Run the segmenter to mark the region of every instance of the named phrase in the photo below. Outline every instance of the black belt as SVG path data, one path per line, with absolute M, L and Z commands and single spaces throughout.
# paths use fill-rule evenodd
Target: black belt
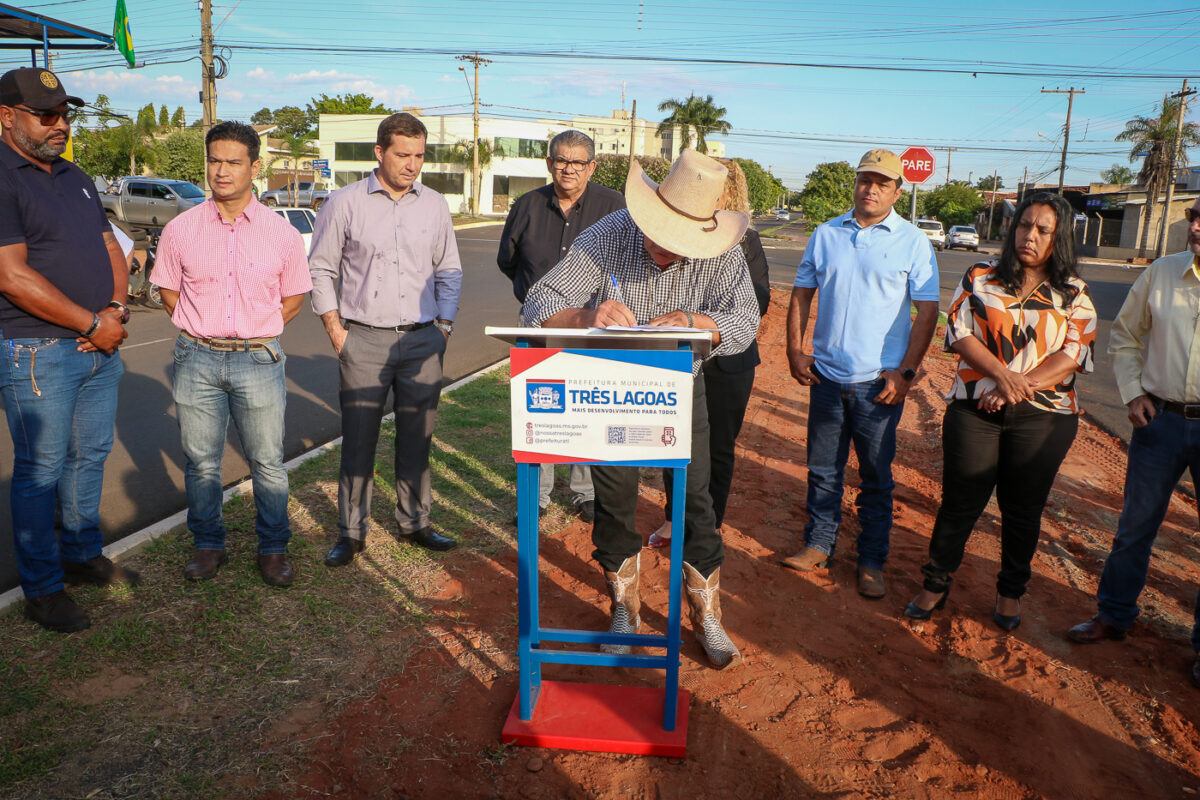
M 395 332 L 409 332 L 429 327 L 435 324 L 433 320 L 405 325 L 389 326 L 376 326 L 348 319 L 344 321 L 348 324 L 376 330 Z
M 1180 415 L 1187 419 L 1200 419 L 1200 403 L 1182 403 L 1166 400 L 1150 395 L 1151 399 L 1162 404 L 1164 409 Z
M 228 352 L 240 352 L 258 349 L 267 349 L 267 345 L 275 341 L 277 337 L 266 337 L 246 339 L 241 339 L 217 337 L 197 337 L 185 331 L 180 331 L 184 337 L 207 347 L 215 351 Z

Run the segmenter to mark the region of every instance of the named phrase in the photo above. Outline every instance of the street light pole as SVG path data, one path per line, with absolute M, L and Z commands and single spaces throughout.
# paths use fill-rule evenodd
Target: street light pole
M 998 170 L 994 170 L 992 186 L 992 195 L 989 210 L 987 237 L 989 240 L 991 236 L 997 187 L 998 175 Z
M 459 61 L 471 61 L 474 66 L 473 106 L 472 181 L 472 194 L 470 204 L 470 210 L 473 217 L 479 213 L 480 182 L 481 178 L 480 174 L 479 153 L 480 142 L 479 137 L 479 68 L 481 64 L 488 64 L 492 61 L 481 57 L 477 51 L 472 55 L 464 55 L 456 57 Z

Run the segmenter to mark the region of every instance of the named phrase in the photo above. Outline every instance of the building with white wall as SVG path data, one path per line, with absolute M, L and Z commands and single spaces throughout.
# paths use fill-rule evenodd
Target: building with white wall
M 506 214 L 513 201 L 522 194 L 550 182 L 545 162 L 549 140 L 562 131 L 575 128 L 589 134 L 596 142 L 597 153 L 628 155 L 633 134 L 634 155 L 673 158 L 679 153 L 679 136 L 658 137 L 656 123 L 641 119 L 631 120 L 628 111 L 614 111 L 610 117 L 580 117 L 570 120 L 543 119 L 531 121 L 480 117 L 479 137 L 491 143 L 493 154 L 491 163 L 481 171 L 479 207 L 482 214 Z M 450 156 L 457 142 L 469 143 L 474 135 L 471 115 L 424 115 L 419 108 L 405 108 L 423 121 L 429 133 L 421 182 L 445 196 L 453 213 L 468 213 L 471 166 L 457 163 Z M 384 115 L 321 115 L 319 119 L 318 138 L 321 158 L 329 161 L 333 185 L 340 188 L 363 178 L 377 166 L 374 150 L 377 129 Z M 710 141 L 709 155 L 724 155 L 723 142 Z

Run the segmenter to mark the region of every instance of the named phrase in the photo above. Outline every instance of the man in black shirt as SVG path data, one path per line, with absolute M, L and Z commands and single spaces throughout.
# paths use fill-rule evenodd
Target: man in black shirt
M 112 445 L 119 381 L 124 369 L 117 348 L 126 337 L 128 269 L 91 180 L 78 167 L 60 157 L 66 148 L 71 120 L 82 100 L 67 94 L 52 71 L 20 67 L 0 76 L 0 333 L 7 358 L 0 359 L 0 388 L 14 450 L 11 509 L 16 559 L 29 618 L 52 631 L 68 632 L 88 627 L 90 619 L 66 594 L 63 583 L 136 583 L 138 574 L 117 566 L 103 556 L 99 512 L 104 464 Z M 55 531 L 55 506 L 61 507 L 61 531 Z
M 547 163 L 552 183 L 529 192 L 518 199 L 510 211 L 501 238 L 497 260 L 500 270 L 513 281 L 514 295 L 523 304 L 529 288 L 552 269 L 565 255 L 579 233 L 613 211 L 625 208 L 624 196 L 610 188 L 588 182 L 596 168 L 595 147 L 591 138 L 578 130 L 566 130 L 550 141 Z M 570 471 L 570 485 L 581 519 L 590 523 L 594 518 L 594 495 L 589 466 L 572 464 Z M 540 470 L 539 505 L 543 510 L 548 507 L 554 480 L 554 467 L 545 466 Z

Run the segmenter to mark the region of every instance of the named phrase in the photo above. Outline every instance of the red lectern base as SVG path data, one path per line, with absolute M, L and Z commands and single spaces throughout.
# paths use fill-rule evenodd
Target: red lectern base
M 675 757 L 685 757 L 690 692 L 680 689 L 678 695 L 676 728 L 672 731 L 662 730 L 664 690 L 660 688 L 616 686 L 569 682 L 543 681 L 532 719 L 526 722 L 519 719 L 519 697 L 515 699 L 502 731 L 502 743 L 548 748 Z

